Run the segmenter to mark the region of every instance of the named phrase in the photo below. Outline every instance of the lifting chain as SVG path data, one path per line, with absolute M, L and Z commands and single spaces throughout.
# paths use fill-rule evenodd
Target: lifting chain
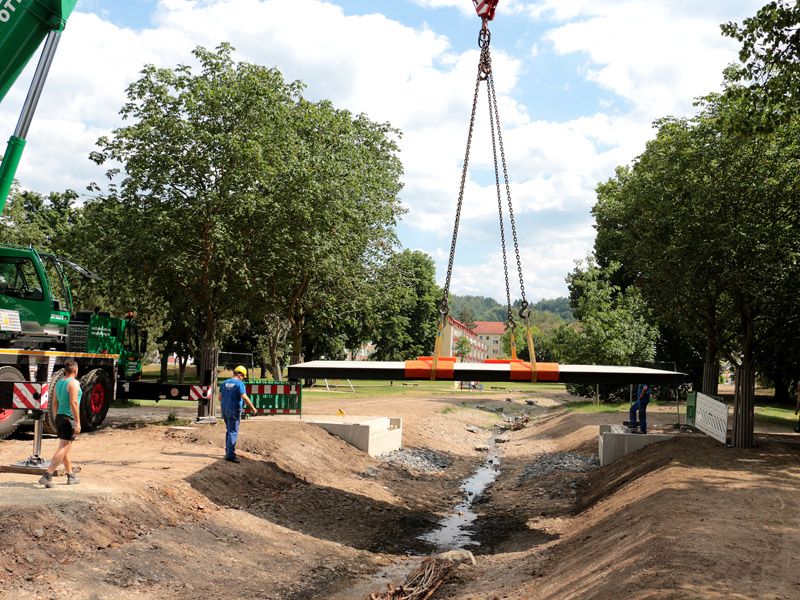
M 529 320 L 530 311 L 529 304 L 526 299 L 519 247 L 510 189 L 496 94 L 493 79 L 490 51 L 491 33 L 488 28 L 488 19 L 484 17 L 478 37 L 478 45 L 481 50 L 464 160 L 463 165 L 447 272 L 442 300 L 439 309 L 440 323 L 434 352 L 431 379 L 435 379 L 435 374 L 441 347 L 441 338 L 445 320 L 449 312 L 449 292 L 466 180 L 480 85 L 481 81 L 486 81 L 496 184 L 507 303 L 507 325 L 512 332 L 511 341 L 512 358 L 516 360 L 516 352 L 514 331 L 517 325 L 512 309 L 510 293 L 502 200 L 497 153 L 497 146 L 499 146 L 510 221 L 522 301 L 518 315 L 526 325 L 528 342 L 533 368 L 533 381 L 536 376 L 535 357 Z
M 479 46 L 481 46 L 481 54 L 474 94 L 465 154 L 463 164 L 452 239 L 451 244 L 447 272 L 442 300 L 439 309 L 440 320 L 443 322 L 449 312 L 449 291 L 451 280 L 461 213 L 462 209 L 465 184 L 468 171 L 468 165 L 480 87 L 480 83 L 488 77 L 491 72 L 491 60 L 489 54 L 489 43 L 491 35 L 484 19 L 484 25 L 479 35 Z

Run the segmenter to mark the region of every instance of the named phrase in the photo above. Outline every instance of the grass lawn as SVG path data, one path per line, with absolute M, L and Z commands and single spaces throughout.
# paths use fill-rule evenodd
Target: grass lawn
M 774 406 L 762 406 L 756 408 L 754 416 L 756 421 L 781 425 L 793 428 L 797 425 L 798 418 L 793 409 L 789 408 Z
M 503 383 L 484 383 L 484 390 L 453 389 L 453 381 L 383 381 L 367 380 L 351 381 L 354 391 L 352 391 L 346 380 L 337 382 L 332 380 L 328 380 L 328 386 L 331 391 L 326 390 L 324 380 L 318 380 L 313 387 L 303 389 L 303 401 L 312 401 L 324 398 L 329 398 L 334 394 L 345 394 L 351 398 L 366 398 L 378 396 L 409 397 L 423 395 L 446 395 L 463 398 L 478 397 L 489 394 L 501 394 L 505 392 L 520 392 L 528 394 L 534 394 L 538 391 L 564 391 L 566 387 L 562 384 L 545 383 L 535 384 L 525 382 Z
M 367 398 L 379 396 L 404 397 L 412 397 L 422 395 L 445 395 L 466 398 L 492 394 L 519 392 L 526 394 L 535 394 L 542 391 L 565 392 L 565 385 L 556 383 L 540 383 L 520 382 L 506 383 L 486 382 L 483 390 L 453 389 L 453 381 L 415 381 L 355 380 L 351 381 L 355 393 L 345 380 L 328 380 L 328 390 L 325 386 L 325 380 L 318 380 L 311 388 L 303 388 L 303 401 L 313 401 L 330 397 L 337 394 L 345 394 L 350 398 Z M 150 400 L 128 400 L 114 403 L 114 407 L 139 406 L 162 406 L 175 407 L 186 406 L 189 402 L 178 400 L 162 400 L 158 402 Z M 155 380 L 160 373 L 160 367 L 156 365 L 147 365 L 143 370 L 143 379 Z M 188 374 L 194 372 L 194 368 L 187 368 L 185 383 L 198 383 L 198 377 L 189 377 Z M 177 382 L 177 370 L 170 367 L 170 381 Z M 223 377 L 228 373 L 219 373 Z

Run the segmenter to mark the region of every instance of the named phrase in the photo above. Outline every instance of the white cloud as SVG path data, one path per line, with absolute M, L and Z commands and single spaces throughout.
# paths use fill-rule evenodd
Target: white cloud
M 463 15 L 472 15 L 476 14 L 473 5 L 469 2 L 465 0 L 411 0 L 416 4 L 425 8 L 441 8 L 445 7 L 458 9 Z
M 22 184 L 44 192 L 72 187 L 81 190 L 88 181 L 101 181 L 104 171 L 86 160 L 97 138 L 121 124 L 118 112 L 125 101 L 125 89 L 147 62 L 166 67 L 193 62 L 190 52 L 197 44 L 212 48 L 227 40 L 237 48 L 236 58 L 279 67 L 287 80 L 303 79 L 310 99 L 330 98 L 335 105 L 402 128 L 401 155 L 405 170 L 402 199 L 410 211 L 404 225 L 428 240 L 424 248 L 441 263 L 448 255 L 478 60 L 477 50 L 456 50 L 449 39 L 428 27 L 410 27 L 378 13 L 347 16 L 335 1 L 309 0 L 159 0 L 150 28 L 138 31 L 118 27 L 79 4 L 64 33 L 17 175 Z M 563 278 L 591 247 L 593 236 L 589 211 L 596 184 L 612 176 L 614 167 L 632 161 L 652 135 L 651 120 L 665 114 L 690 112 L 692 97 L 717 89 L 722 67 L 735 58 L 735 44 L 719 35 L 718 23 L 752 14 L 760 5 L 752 0 L 693 2 L 686 0 L 627 1 L 609 0 L 510 0 L 499 5 L 497 18 L 526 14 L 534 27 L 547 29 L 541 37 L 501 47 L 493 41 L 493 64 L 515 211 L 519 214 L 523 255 L 531 261 L 529 299 L 567 293 Z M 480 251 L 497 245 L 496 200 L 485 91 L 482 87 L 465 190 L 462 228 L 469 262 L 456 265 L 458 290 L 496 296 L 499 255 Z M 544 121 L 523 102 L 547 100 L 543 90 L 530 91 L 528 77 L 554 55 L 582 57 L 580 76 L 600 86 L 622 101 L 596 98 L 586 116 Z M 33 70 L 34 60 L 0 108 L 0 131 L 12 132 Z M 414 0 L 420 7 L 440 10 L 456 8 L 464 15 L 475 16 L 468 0 Z M 551 228 L 546 239 L 531 229 L 534 217 L 552 223 L 561 216 L 563 225 Z M 572 85 L 574 77 L 558 82 Z
M 735 15 L 732 10 L 698 10 L 698 3 L 678 2 L 642 2 L 638 0 L 626 2 L 556 2 L 550 0 L 534 5 L 532 13 L 538 16 L 550 15 L 559 20 L 573 19 L 549 31 L 545 36 L 560 54 L 583 53 L 587 58 L 583 72 L 584 77 L 631 101 L 642 118 L 653 118 L 670 114 L 683 115 L 692 111 L 693 98 L 719 89 L 722 70 L 729 63 L 736 60 L 737 42 L 721 36 L 719 26 L 724 14 Z

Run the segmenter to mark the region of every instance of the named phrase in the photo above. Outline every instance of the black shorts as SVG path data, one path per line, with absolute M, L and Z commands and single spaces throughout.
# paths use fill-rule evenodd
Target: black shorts
M 74 440 L 76 436 L 76 421 L 63 414 L 57 414 L 55 422 L 56 431 L 58 439 L 70 441 Z

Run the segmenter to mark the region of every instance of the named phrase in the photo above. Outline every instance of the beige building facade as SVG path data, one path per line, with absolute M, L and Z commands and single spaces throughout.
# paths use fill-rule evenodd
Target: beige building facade
M 503 355 L 503 350 L 502 339 L 505 332 L 505 322 L 485 322 L 481 321 L 476 323 L 474 331 L 478 337 L 478 341 L 486 346 L 487 350 L 488 359 L 496 359 Z
M 489 358 L 489 350 L 486 344 L 479 339 L 478 334 L 459 321 L 449 316 L 443 329 L 442 338 L 441 356 L 446 356 L 450 357 L 455 356 L 456 344 L 463 336 L 470 342 L 472 349 L 469 355 L 464 358 L 464 362 L 481 362 Z

